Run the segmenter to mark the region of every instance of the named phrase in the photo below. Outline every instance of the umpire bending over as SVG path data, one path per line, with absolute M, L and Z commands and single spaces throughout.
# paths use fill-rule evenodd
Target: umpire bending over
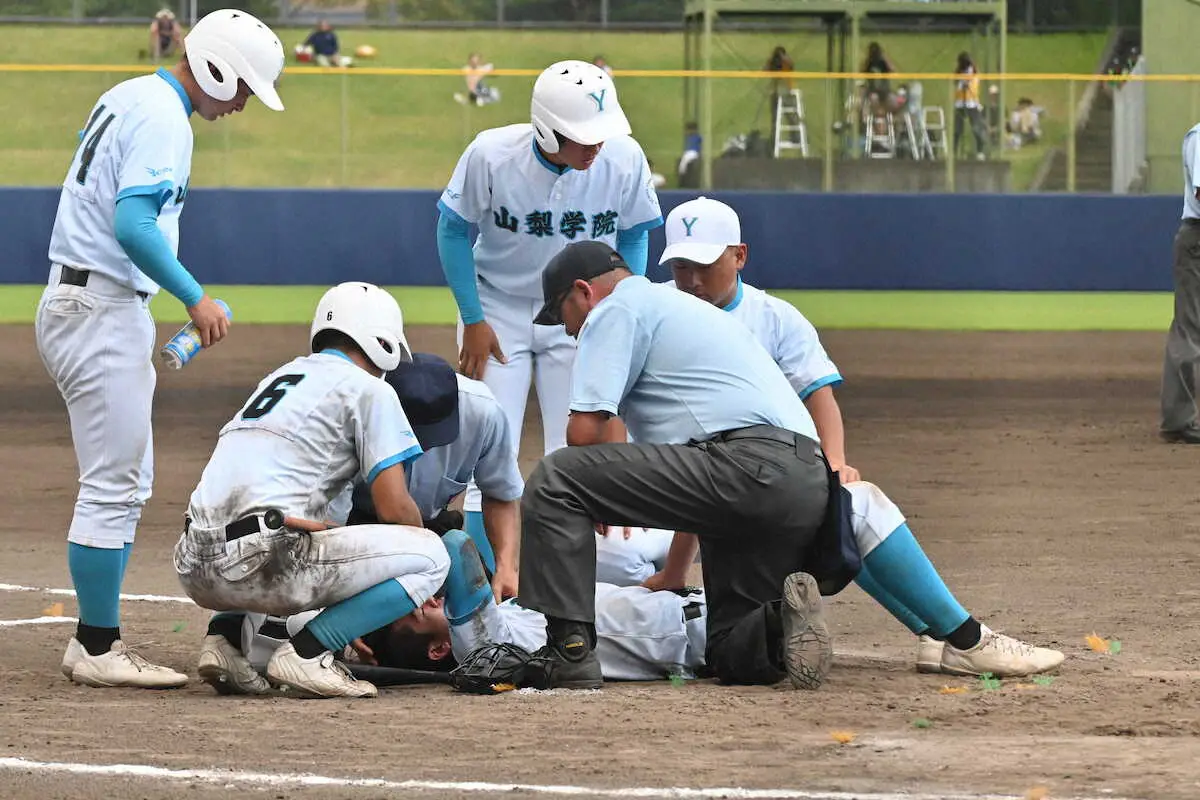
M 594 651 L 595 524 L 637 525 L 696 532 L 701 542 L 704 583 L 709 603 L 707 665 L 726 683 L 775 683 L 787 675 L 797 687 L 817 688 L 831 665 L 832 649 L 815 580 L 800 570 L 805 551 L 825 517 L 830 480 L 812 419 L 778 367 L 741 322 L 706 302 L 632 274 L 619 254 L 601 241 L 583 241 L 566 246 L 543 272 L 544 305 L 534 323 L 560 325 L 579 342 L 571 378 L 568 447 L 545 456 L 529 480 L 522 500 L 521 605 L 546 614 L 548 645 L 537 654 L 552 661 L 551 685 L 567 688 L 597 688 L 603 679 Z M 622 417 L 636 443 L 603 443 L 606 424 L 614 414 Z

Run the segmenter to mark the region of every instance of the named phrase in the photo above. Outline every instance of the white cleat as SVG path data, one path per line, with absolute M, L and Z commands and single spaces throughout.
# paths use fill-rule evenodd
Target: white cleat
M 786 671 L 795 689 L 817 690 L 831 669 L 833 657 L 832 640 L 823 616 L 823 602 L 815 579 L 807 573 L 797 572 L 786 577 L 783 588 L 783 601 L 781 611 Z
M 187 684 L 189 677 L 168 667 L 153 664 L 133 650 L 128 648 L 122 641 L 116 640 L 107 653 L 93 656 L 80 647 L 81 653 L 72 670 L 70 677 L 73 682 L 95 687 L 129 687 L 159 689 L 178 688 Z
M 945 643 L 928 635 L 920 635 L 918 641 L 917 659 L 916 666 L 919 673 L 942 673 L 942 661 Z
M 377 687 L 368 682 L 355 679 L 347 667 L 336 660 L 331 652 L 327 651 L 312 659 L 303 659 L 296 652 L 292 643 L 288 642 L 276 650 L 267 666 L 267 677 L 278 689 L 281 694 L 306 698 L 377 697 Z
M 978 676 L 989 673 L 995 678 L 1018 677 L 1045 672 L 1058 667 L 1065 659 L 1064 654 L 1056 650 L 1034 646 L 993 631 L 986 626 L 982 626 L 982 638 L 979 644 L 967 650 L 959 650 L 946 643 L 939 668 L 942 673 L 958 675 Z
M 69 642 L 61 664 L 61 670 L 65 677 L 71 678 L 75 666 L 87 653 L 85 649 L 80 643 L 77 638 L 72 637 Z
M 246 657 L 232 645 L 222 635 L 205 635 L 198 661 L 198 675 L 221 695 L 268 695 L 273 693 L 268 681 L 257 672 Z

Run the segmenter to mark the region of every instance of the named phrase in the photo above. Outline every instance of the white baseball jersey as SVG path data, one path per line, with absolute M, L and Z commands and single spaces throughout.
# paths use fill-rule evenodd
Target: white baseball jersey
M 739 278 L 737 292 L 732 302 L 723 309 L 747 326 L 779 366 L 801 399 L 806 399 L 814 392 L 822 387 L 840 385 L 844 380 L 824 349 L 815 328 L 794 306 L 759 289 L 743 282 Z M 674 286 L 674 281 L 668 281 L 669 285 Z
M 49 250 L 50 261 L 93 271 L 135 291 L 157 293 L 159 286 L 134 265 L 113 234 L 116 202 L 130 195 L 155 195 L 161 208 L 157 223 L 173 252 L 177 252 L 179 219 L 187 193 L 193 147 L 193 135 L 189 120 L 191 104 L 176 78 L 161 68 L 157 73 L 122 82 L 100 96 L 80 134 L 80 144 L 63 183 Z
M 357 479 L 370 484 L 381 470 L 413 460 L 422 452 L 393 388 L 382 380 L 371 375 L 337 351 L 328 351 L 295 359 L 264 378 L 246 404 L 220 432 L 217 445 L 190 500 L 188 514 L 197 528 L 214 528 L 274 507 L 289 515 L 320 521 L 330 519 L 330 503 Z
M 541 274 L 546 263 L 568 243 L 589 239 L 604 241 L 615 249 L 617 231 L 648 229 L 661 223 L 661 212 L 650 169 L 640 145 L 628 135 L 606 141 L 591 168 L 581 171 L 554 166 L 535 148 L 531 124 L 516 124 L 481 132 L 462 155 L 438 204 L 439 209 L 480 227 L 473 251 L 478 278 L 508 294 L 542 301 Z
M 604 678 L 610 680 L 656 680 L 676 674 L 691 678 L 695 669 L 703 665 L 706 642 L 706 603 L 702 590 L 687 596 L 665 591 L 654 592 L 639 586 L 620 587 L 598 582 L 596 586 L 596 616 L 597 652 Z M 514 599 L 496 605 L 490 598 L 484 608 L 464 624 L 451 626 L 451 639 L 454 655 L 460 661 L 473 650 L 489 642 L 512 643 L 532 652 L 546 645 L 546 619 L 543 614 L 520 606 Z

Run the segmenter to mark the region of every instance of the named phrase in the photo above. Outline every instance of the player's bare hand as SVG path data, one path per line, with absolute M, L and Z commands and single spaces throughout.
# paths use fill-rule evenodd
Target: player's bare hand
M 494 597 L 497 603 L 509 598 L 518 596 L 518 571 L 511 565 L 497 564 L 496 571 L 492 580 L 492 585 Z
M 831 470 L 839 474 L 840 484 L 844 485 L 862 480 L 860 473 L 856 468 L 846 464 L 831 464 L 830 465 Z
M 378 665 L 372 649 L 360 638 L 356 638 L 351 642 L 351 646 L 358 656 L 360 663 L 368 665 Z
M 229 331 L 230 321 L 223 310 L 208 295 L 204 295 L 195 305 L 188 307 L 187 311 L 201 338 L 201 344 L 205 349 L 223 340 Z
M 672 574 L 664 570 L 657 572 L 642 582 L 641 586 L 654 591 L 676 591 L 684 588 L 686 584 L 686 575 L 682 574 L 678 575 Z
M 463 375 L 476 380 L 482 380 L 485 372 L 489 356 L 493 357 L 501 363 L 508 363 L 502 350 L 497 336 L 491 326 L 485 321 L 464 326 L 463 342 L 459 357 L 459 370 Z

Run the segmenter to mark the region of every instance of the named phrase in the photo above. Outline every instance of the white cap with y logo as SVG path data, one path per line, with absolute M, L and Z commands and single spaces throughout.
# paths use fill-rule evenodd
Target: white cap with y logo
M 719 201 L 702 196 L 675 207 L 668 215 L 665 226 L 666 246 L 659 261 L 659 265 L 675 259 L 681 259 L 704 265 L 713 263 L 719 259 L 728 246 L 742 244 L 739 218 L 731 207 Z

